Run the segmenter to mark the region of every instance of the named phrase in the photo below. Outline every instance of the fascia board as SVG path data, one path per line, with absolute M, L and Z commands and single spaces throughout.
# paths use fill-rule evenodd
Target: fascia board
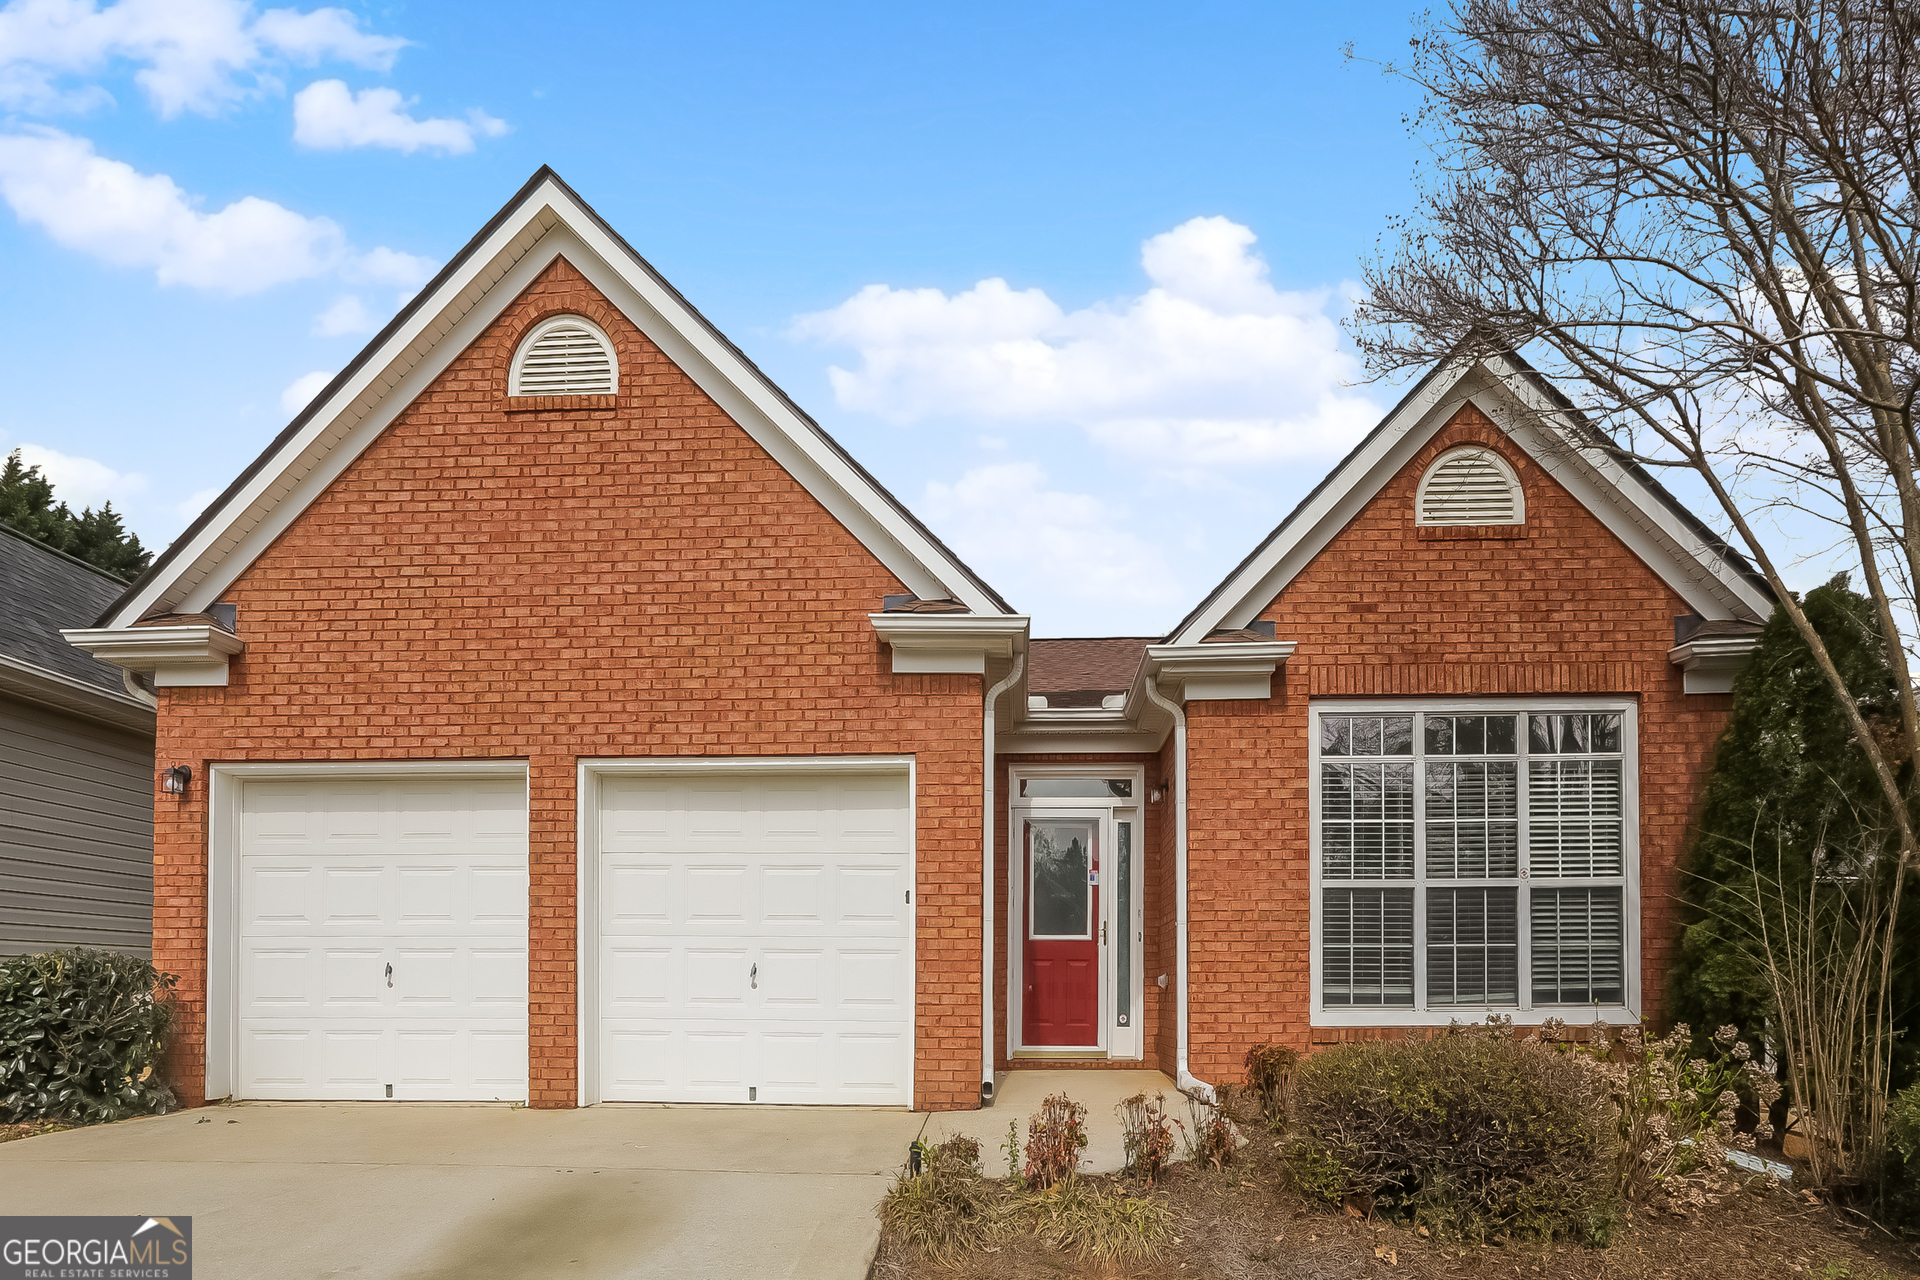
M 93 654 L 98 659 L 127 669 L 144 671 L 159 666 L 219 661 L 245 651 L 245 642 L 218 627 L 203 625 L 111 628 L 63 629 L 60 634 L 70 644 Z
M 867 615 L 877 635 L 891 647 L 893 671 L 897 674 L 986 674 L 990 661 L 1010 658 L 1027 644 L 1028 618 L 1021 616 L 972 617 L 948 614 L 921 615 L 876 613 Z
M 1291 656 L 1297 647 L 1294 641 L 1220 643 L 1209 645 L 1165 645 L 1148 647 L 1144 656 L 1146 678 L 1175 685 L 1174 698 L 1179 701 L 1270 698 L 1272 676 Z
M 161 606 L 184 612 L 202 610 L 219 596 L 539 273 L 563 251 L 588 278 L 916 595 L 960 599 L 976 612 L 1006 616 L 1006 609 L 894 505 L 811 424 L 795 413 L 750 366 L 557 181 L 540 182 L 436 291 L 444 301 L 412 312 L 323 404 L 307 412 L 306 425 L 275 451 L 275 458 L 221 505 L 177 557 L 171 571 L 132 591 L 104 625 L 125 626 Z
M 615 273 L 629 298 L 639 300 L 660 327 L 654 332 L 636 315 L 629 316 L 689 377 L 823 504 L 916 594 L 926 598 L 953 598 L 981 615 L 1012 615 L 920 530 L 808 420 L 801 415 L 664 281 L 640 266 L 627 246 L 606 231 L 600 220 L 563 193 L 562 221 Z M 621 270 L 615 263 L 630 263 L 632 270 Z
M 496 288 L 551 224 L 554 214 L 535 199 L 500 224 L 439 289 L 440 305 L 423 305 L 394 330 L 322 404 L 305 410 L 305 423 L 245 485 L 231 495 L 176 556 L 172 571 L 131 593 L 102 627 L 128 626 L 158 607 L 193 613 L 214 602 L 265 547 L 251 536 L 269 516 L 291 509 L 275 526 L 275 537 L 412 399 L 429 379 L 410 379 L 425 359 L 439 372 L 491 320 L 461 325 L 489 295 L 495 300 L 494 315 L 506 305 Z M 309 488 L 305 483 L 350 435 L 360 444 Z M 372 418 L 378 426 L 371 434 L 357 430 Z
M 1169 641 L 1169 646 L 1192 646 L 1215 630 L 1244 627 L 1306 566 L 1467 399 L 1459 384 L 1472 367 L 1469 361 L 1453 361 L 1423 382 L 1282 526 L 1266 545 L 1237 570 Z
M 62 712 L 152 736 L 156 725 L 156 709 L 128 696 L 113 693 L 35 664 L 0 654 L 0 694 Z
M 1171 729 L 1171 721 L 1154 728 L 1130 728 L 1099 731 L 1071 732 L 1050 727 L 1040 728 L 1025 727 L 996 733 L 995 750 L 997 755 L 1151 754 L 1159 751 Z
M 1438 432 L 1461 406 L 1472 402 L 1640 558 L 1697 613 L 1710 619 L 1766 618 L 1773 602 L 1625 468 L 1599 448 L 1566 443 L 1576 437 L 1563 409 L 1539 390 L 1539 376 L 1512 361 L 1454 361 L 1408 398 L 1287 523 L 1169 642 L 1192 646 L 1213 630 L 1246 627 Z M 1545 440 L 1535 422 L 1557 423 L 1560 440 Z
M 1595 445 L 1575 443 L 1581 435 L 1562 407 L 1542 392 L 1540 375 L 1505 357 L 1489 357 L 1490 385 L 1474 397 L 1477 407 L 1493 419 L 1697 612 L 1709 620 L 1765 620 L 1771 613 L 1775 602 L 1715 548 L 1705 544 L 1698 533 L 1616 458 Z M 1539 424 L 1549 424 L 1556 439 L 1544 438 Z

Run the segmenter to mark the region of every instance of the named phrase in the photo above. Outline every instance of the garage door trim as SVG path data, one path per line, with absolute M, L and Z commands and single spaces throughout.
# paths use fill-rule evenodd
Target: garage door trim
M 799 774 L 899 774 L 905 779 L 907 802 L 907 879 L 917 889 L 917 787 L 915 759 L 910 755 L 852 756 L 641 758 L 584 759 L 579 763 L 576 824 L 577 924 L 576 987 L 578 1102 L 582 1107 L 599 1103 L 600 994 L 598 908 L 600 781 L 610 776 L 739 775 L 788 776 Z M 907 1045 L 910 1081 L 914 1078 L 918 1004 L 917 937 L 918 892 L 907 905 L 907 962 L 909 975 Z
M 420 760 L 416 761 L 287 762 L 210 765 L 208 772 L 209 808 L 205 1096 L 212 1100 L 232 1096 L 239 1078 L 238 1035 L 239 984 L 241 865 L 239 854 L 242 800 L 246 784 L 251 781 L 419 779 L 429 777 L 482 778 L 512 777 L 521 780 L 524 805 L 527 792 L 528 763 L 524 761 Z

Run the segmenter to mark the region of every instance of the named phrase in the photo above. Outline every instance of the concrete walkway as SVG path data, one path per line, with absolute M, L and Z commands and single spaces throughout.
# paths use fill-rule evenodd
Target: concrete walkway
M 222 1106 L 0 1143 L 0 1213 L 192 1216 L 198 1280 L 353 1278 L 357 1280 L 760 1280 L 864 1280 L 879 1236 L 875 1210 L 914 1139 L 965 1133 L 980 1140 L 986 1173 L 1005 1173 L 998 1147 L 1012 1121 L 1025 1143 L 1027 1122 L 1046 1094 L 1061 1090 L 1088 1106 L 1087 1172 L 1115 1171 L 1123 1160 L 1115 1102 L 1134 1093 L 1164 1091 L 1172 1114 L 1185 1118 L 1183 1101 L 1159 1072 L 1044 1070 L 1003 1076 L 995 1108 L 928 1116 L 881 1109 L 605 1105 L 583 1110 L 537 1111 L 491 1106 L 361 1103 Z
M 216 1107 L 0 1144 L 0 1211 L 12 1214 L 192 1215 L 198 1280 L 330 1277 L 431 1280 L 774 1277 L 862 1280 L 879 1236 L 874 1210 L 926 1117 L 888 1110 L 607 1106 L 569 1112 L 480 1106 L 364 1103 Z

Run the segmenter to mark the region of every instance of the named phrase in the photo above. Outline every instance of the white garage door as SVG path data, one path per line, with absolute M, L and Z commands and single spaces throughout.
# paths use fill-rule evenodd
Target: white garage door
M 527 1096 L 527 850 L 525 785 L 517 776 L 483 779 L 247 781 L 241 793 L 237 1096 L 267 1099 L 345 1099 L 524 1100 Z
M 604 776 L 600 783 L 598 890 L 599 1090 L 607 1101 L 691 1101 L 908 1105 L 912 1097 L 911 838 L 906 774 L 815 773 L 790 775 Z

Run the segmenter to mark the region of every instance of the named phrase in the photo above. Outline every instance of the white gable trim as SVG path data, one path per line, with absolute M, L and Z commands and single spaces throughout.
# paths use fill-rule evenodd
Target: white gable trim
M 564 256 L 914 593 L 924 598 L 953 598 L 982 615 L 1008 614 L 992 593 L 839 451 L 751 365 L 551 174 L 530 186 L 422 303 L 408 311 L 322 404 L 314 406 L 243 487 L 224 498 L 177 552 L 170 549 L 164 569 L 129 593 L 102 625 L 122 628 L 155 611 L 199 612 L 218 598 L 287 528 L 557 256 Z
M 1438 369 L 1406 399 L 1251 558 L 1235 571 L 1171 638 L 1171 645 L 1195 645 L 1214 630 L 1243 628 L 1253 621 L 1434 437 L 1464 404 L 1472 403 L 1590 511 L 1701 616 L 1711 620 L 1764 620 L 1774 607 L 1771 599 L 1632 473 L 1599 448 L 1564 444 L 1564 410 L 1548 398 L 1535 374 L 1518 363 L 1461 360 Z M 1554 423 L 1551 440 L 1537 424 Z

